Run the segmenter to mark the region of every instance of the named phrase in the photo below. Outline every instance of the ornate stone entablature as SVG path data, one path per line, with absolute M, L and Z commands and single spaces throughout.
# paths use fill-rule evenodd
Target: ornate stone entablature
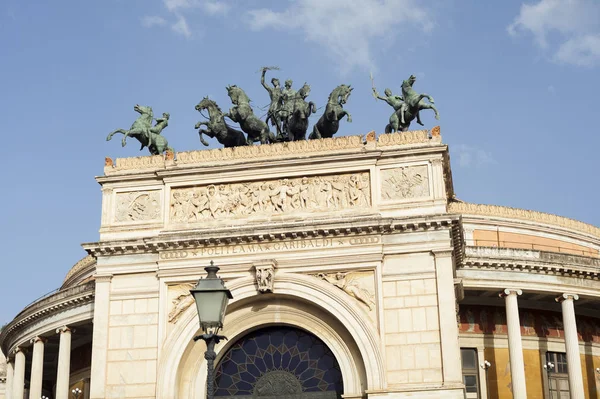
M 2 330 L 0 334 L 0 340 L 3 352 L 7 353 L 14 343 L 13 341 L 20 338 L 23 334 L 23 330 L 27 329 L 29 326 L 42 321 L 58 314 L 63 313 L 75 308 L 93 304 L 95 295 L 95 281 L 77 286 L 61 290 L 39 299 L 24 309 L 7 325 Z
M 377 141 L 365 141 L 363 136 L 345 136 L 315 140 L 299 141 L 256 146 L 248 146 L 184 152 L 178 152 L 174 160 L 164 156 L 152 156 L 125 158 L 119 158 L 114 161 L 107 157 L 104 170 L 106 176 L 125 173 L 139 173 L 146 170 L 161 169 L 179 166 L 220 162 L 274 159 L 281 157 L 289 157 L 324 154 L 329 155 L 333 153 L 338 154 L 347 151 L 354 152 L 361 149 L 383 147 L 419 145 L 441 145 L 441 136 L 438 128 L 432 128 L 432 132 L 425 130 L 412 131 L 379 135 Z
M 590 235 L 600 239 L 600 228 L 583 222 L 547 213 L 501 206 L 476 204 L 461 202 L 451 202 L 448 206 L 448 212 L 470 215 L 516 219 L 557 226 Z
M 600 262 L 599 258 L 535 250 L 488 247 L 471 247 L 467 246 L 464 250 L 464 256 L 459 267 L 467 269 L 495 269 L 555 275 L 568 276 L 598 280 L 600 276 Z

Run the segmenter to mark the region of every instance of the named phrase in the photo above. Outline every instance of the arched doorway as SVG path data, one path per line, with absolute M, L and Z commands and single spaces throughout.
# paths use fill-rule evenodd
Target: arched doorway
M 340 399 L 343 392 L 342 374 L 336 358 L 324 342 L 314 335 L 298 328 L 286 326 L 273 326 L 255 330 L 236 341 L 225 354 L 216 368 L 215 381 L 215 397 L 222 398 L 248 399 L 252 398 L 269 399 Z

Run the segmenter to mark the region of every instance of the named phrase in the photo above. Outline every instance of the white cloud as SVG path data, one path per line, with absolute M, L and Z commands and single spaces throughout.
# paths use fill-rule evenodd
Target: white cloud
M 212 16 L 220 14 L 225 15 L 230 9 L 230 5 L 224 1 L 218 0 L 162 0 L 165 7 L 175 19 L 173 23 L 168 23 L 165 18 L 156 16 L 147 16 L 142 18 L 142 26 L 146 27 L 163 26 L 169 24 L 173 31 L 188 38 L 192 36 L 192 32 L 187 21 L 186 13 L 194 12 L 192 10 L 200 10 L 207 14 Z
M 141 22 L 144 27 L 148 27 L 148 28 L 156 26 L 164 26 L 167 22 L 165 19 L 159 16 L 145 16 L 141 18 Z
M 540 0 L 534 4 L 522 4 L 519 14 L 507 28 L 508 32 L 513 36 L 517 36 L 522 32 L 532 33 L 536 45 L 545 50 L 553 53 L 552 59 L 559 63 L 590 67 L 600 65 L 600 0 Z
M 187 23 L 186 19 L 182 16 L 178 16 L 178 20 L 171 26 L 172 30 L 177 33 L 189 38 L 192 34 Z
M 489 164 L 493 164 L 497 163 L 490 152 L 474 147 L 463 144 L 458 144 L 451 147 L 452 153 L 457 157 L 458 165 L 462 167 L 478 167 Z
M 374 69 L 372 46 L 374 44 L 381 48 L 390 45 L 395 39 L 405 35 L 417 35 L 423 32 L 429 32 L 433 29 L 432 12 L 424 7 L 421 2 L 413 0 L 297 0 L 282 11 L 275 11 L 268 9 L 253 9 L 248 12 L 250 27 L 255 30 L 273 29 L 294 31 L 300 34 L 307 40 L 323 46 L 331 57 L 338 60 L 344 73 L 358 66 L 368 70 Z

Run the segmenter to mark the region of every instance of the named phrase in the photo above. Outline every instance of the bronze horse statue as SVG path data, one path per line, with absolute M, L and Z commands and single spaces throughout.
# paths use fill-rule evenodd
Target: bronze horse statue
M 275 137 L 269 130 L 267 123 L 258 118 L 254 113 L 250 105 L 250 100 L 244 91 L 235 85 L 227 86 L 227 91 L 233 105 L 229 112 L 223 115 L 240 124 L 241 130 L 247 134 L 246 145 L 253 145 L 254 142 L 259 142 L 262 144 L 266 144 L 270 142 L 275 142 Z
M 304 101 L 310 92 L 310 86 L 305 83 L 303 87 L 299 89 L 292 101 L 293 103 L 292 113 L 289 117 L 287 124 L 289 133 L 289 140 L 291 141 L 306 140 L 306 133 L 308 128 L 309 118 L 311 114 L 316 112 L 316 106 L 311 100 L 310 102 Z
M 435 118 L 439 120 L 439 113 L 434 104 L 433 98 L 429 95 L 424 93 L 419 95 L 412 87 L 416 80 L 416 76 L 412 75 L 407 79 L 402 82 L 402 95 L 406 108 L 403 115 L 398 115 L 400 123 L 399 126 L 399 130 L 403 132 L 408 131 L 411 122 L 417 117 L 417 123 L 423 125 L 420 120 L 419 113 L 421 110 L 428 109 L 432 109 L 435 114 Z M 389 123 L 386 127 L 385 132 L 388 133 L 392 131 L 392 127 Z M 425 102 L 424 99 L 428 99 L 429 103 Z
M 350 85 L 341 84 L 330 93 L 328 101 L 324 114 L 322 115 L 313 128 L 313 132 L 310 134 L 309 139 L 331 138 L 339 130 L 339 121 L 345 116 L 347 116 L 347 121 L 352 122 L 351 115 L 343 107 L 347 100 L 353 89 Z
M 223 144 L 225 148 L 248 145 L 246 138 L 242 132 L 227 125 L 224 118 L 224 114 L 216 103 L 216 102 L 205 96 L 195 107 L 196 110 L 200 112 L 207 109 L 209 120 L 204 122 L 198 122 L 194 127 L 199 130 L 200 141 L 203 145 L 208 146 L 208 143 L 203 139 L 203 133 L 212 138 L 216 138 L 219 143 Z M 204 125 L 207 129 L 199 129 Z

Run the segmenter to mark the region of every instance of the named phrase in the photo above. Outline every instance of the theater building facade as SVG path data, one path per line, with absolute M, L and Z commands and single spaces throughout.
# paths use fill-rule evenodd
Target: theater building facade
M 213 260 L 232 295 L 221 333 L 229 338 L 216 346 L 215 376 L 216 398 L 437 398 L 599 398 L 600 366 L 600 229 L 578 221 L 539 212 L 461 202 L 454 194 L 448 149 L 438 129 L 342 138 L 199 151 L 106 161 L 104 175 L 97 177 L 102 193 L 101 225 L 97 242 L 82 244 L 88 255 L 71 268 L 60 289 L 23 309 L 0 333 L 0 346 L 7 359 L 0 398 L 144 398 L 179 399 L 206 398 L 206 344 L 191 339 L 200 333 L 197 311 L 189 291 Z

